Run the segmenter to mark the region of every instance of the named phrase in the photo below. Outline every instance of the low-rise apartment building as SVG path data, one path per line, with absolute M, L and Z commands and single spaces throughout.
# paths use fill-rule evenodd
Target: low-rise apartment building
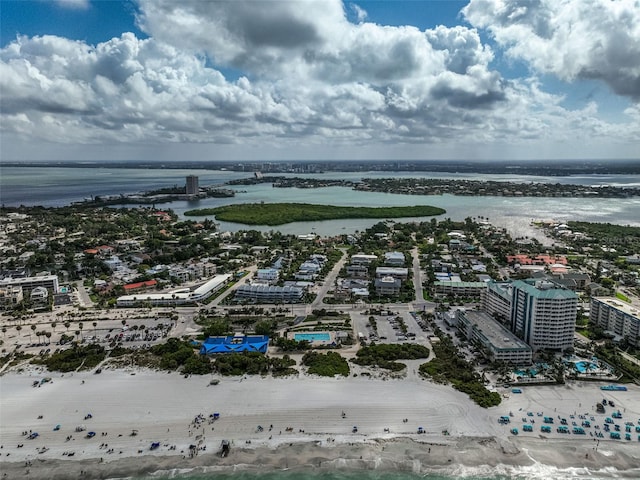
M 484 350 L 492 360 L 502 361 L 516 365 L 529 365 L 532 361 L 532 348 L 508 330 L 491 316 L 485 312 L 458 310 L 457 315 L 457 326 L 459 331 L 469 340 L 482 346 Z
M 590 308 L 590 321 L 604 329 L 606 331 L 618 337 L 618 339 L 625 339 L 632 345 L 636 347 L 640 347 L 640 309 L 630 304 L 613 297 L 592 297 Z
M 466 282 L 444 281 L 436 281 L 434 284 L 434 293 L 438 296 L 451 296 L 471 298 L 474 297 L 480 297 L 487 287 L 486 282 Z
M 17 286 L 22 287 L 25 293 L 30 291 L 37 287 L 43 287 L 50 290 L 54 293 L 58 293 L 59 289 L 59 281 L 57 275 L 37 275 L 39 276 L 23 277 L 17 278 L 9 277 L 0 279 L 0 288 L 3 288 Z
M 408 268 L 392 267 L 376 267 L 376 278 L 389 277 L 396 278 L 403 281 L 408 278 Z
M 390 295 L 394 296 L 400 294 L 401 284 L 401 280 L 390 276 L 379 278 L 375 279 L 375 287 L 377 295 L 383 295 L 385 296 Z
M 243 284 L 238 287 L 235 292 L 235 299 L 240 301 L 247 300 L 257 303 L 301 303 L 305 291 L 302 288 L 290 286 L 275 286 L 256 284 Z

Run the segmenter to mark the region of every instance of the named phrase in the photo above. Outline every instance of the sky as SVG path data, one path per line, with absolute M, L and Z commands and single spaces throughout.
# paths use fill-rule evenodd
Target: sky
M 0 0 L 0 161 L 77 160 L 386 160 L 454 159 L 469 160 L 640 159 L 640 0 L 379 0 L 375 1 L 303 0 Z

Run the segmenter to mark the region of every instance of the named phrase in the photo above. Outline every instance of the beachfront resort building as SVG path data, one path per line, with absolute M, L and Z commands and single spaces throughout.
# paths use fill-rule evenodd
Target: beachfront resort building
M 556 284 L 547 280 L 531 281 L 515 280 L 512 284 L 512 296 L 510 317 L 511 325 L 511 331 L 531 346 L 534 351 L 544 349 L 560 351 L 573 347 L 578 298 L 573 291 L 561 288 Z
M 640 309 L 630 304 L 613 297 L 592 297 L 590 308 L 590 321 L 604 329 L 608 333 L 615 335 L 614 340 L 621 340 L 625 339 L 632 345 L 636 347 L 640 347 Z
M 502 361 L 516 365 L 529 365 L 532 361 L 532 348 L 508 330 L 490 315 L 484 312 L 476 311 L 467 311 L 463 309 L 457 311 L 457 328 L 470 342 L 479 344 L 490 359 L 494 361 Z

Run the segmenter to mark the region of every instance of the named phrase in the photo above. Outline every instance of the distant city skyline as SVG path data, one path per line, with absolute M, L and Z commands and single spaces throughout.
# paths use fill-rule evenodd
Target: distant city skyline
M 637 0 L 582 0 L 356 1 L 322 0 L 294 1 L 54 0 L 3 0 L 0 21 L 0 161 L 75 160 L 241 161 L 350 160 L 449 160 L 632 159 L 640 158 L 640 4 Z

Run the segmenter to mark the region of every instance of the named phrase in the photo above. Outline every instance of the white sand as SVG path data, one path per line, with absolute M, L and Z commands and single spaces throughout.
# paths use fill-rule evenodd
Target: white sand
M 601 392 L 598 384 L 586 383 L 549 387 L 526 387 L 523 394 L 511 396 L 498 407 L 484 410 L 450 387 L 430 383 L 412 376 L 398 380 L 371 379 L 366 377 L 331 379 L 304 376 L 284 379 L 252 377 L 221 378 L 220 385 L 209 386 L 210 376 L 184 378 L 180 375 L 145 371 L 105 371 L 101 374 L 8 373 L 0 378 L 0 449 L 2 472 L 21 472 L 28 467 L 31 478 L 65 478 L 69 471 L 85 470 L 90 477 L 166 469 L 210 465 L 258 464 L 280 467 L 290 464 L 337 465 L 331 461 L 341 457 L 373 462 L 378 466 L 415 468 L 415 460 L 428 456 L 417 464 L 446 465 L 452 461 L 466 466 L 545 463 L 561 467 L 589 465 L 594 468 L 615 467 L 622 471 L 640 465 L 638 433 L 632 432 L 632 442 L 602 439 L 596 451 L 593 437 L 552 433 L 540 438 L 541 417 L 535 416 L 534 432 L 512 436 L 508 430 L 513 426 L 520 427 L 527 411 L 568 418 L 573 412 L 595 414 L 594 405 L 604 397 L 614 400 L 624 415 L 623 422 L 640 420 L 640 388 L 631 386 L 628 392 Z M 232 455 L 223 461 L 214 455 L 223 438 L 232 442 Z M 194 427 L 189 425 L 199 413 L 207 417 L 217 411 L 221 419 Z M 182 458 L 192 443 L 207 448 L 194 459 Z M 98 434 L 90 440 L 74 430 L 81 424 Z M 496 418 L 513 411 L 512 426 L 499 425 Z M 31 383 L 48 375 L 53 381 L 35 389 Z M 40 434 L 36 440 L 27 440 L 21 433 L 32 430 Z M 150 452 L 150 443 L 161 442 L 161 447 Z M 415 442 L 428 443 L 434 451 L 425 453 L 425 446 Z M 417 427 L 424 427 L 428 434 L 416 435 Z M 602 424 L 604 416 L 598 415 L 595 423 Z M 62 425 L 60 431 L 52 431 L 56 424 Z M 256 431 L 258 424 L 265 428 L 261 433 Z M 73 450 L 73 458 L 62 454 Z M 138 436 L 128 435 L 137 428 Z M 94 418 L 83 419 L 90 412 Z M 43 446 L 49 450 L 38 454 Z M 64 441 L 69 434 L 74 440 Z

